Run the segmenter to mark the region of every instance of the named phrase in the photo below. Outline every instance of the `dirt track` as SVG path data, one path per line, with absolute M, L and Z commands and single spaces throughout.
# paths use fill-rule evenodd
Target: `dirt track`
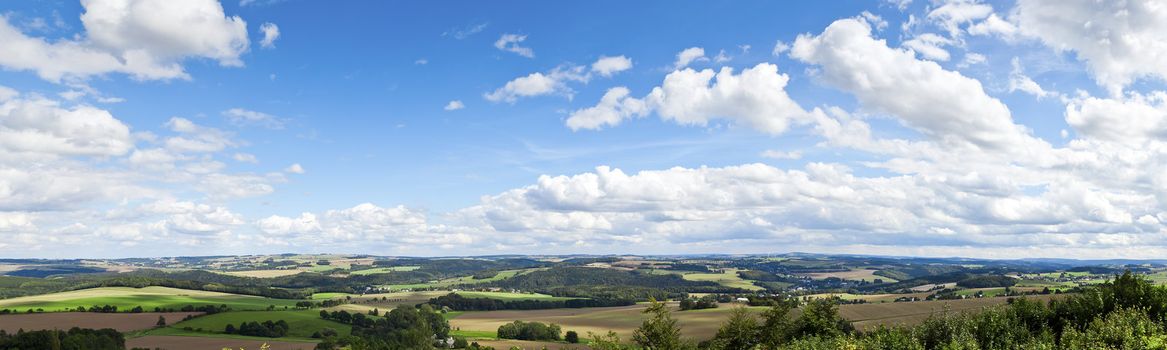
M 111 328 L 124 332 L 153 328 L 161 315 L 170 323 L 176 323 L 188 315 L 196 315 L 202 313 L 186 312 L 178 312 L 176 313 L 43 313 L 6 315 L 0 316 L 0 328 L 10 333 L 23 329 L 27 331 L 32 330 L 55 329 L 66 330 L 74 327 L 98 329 Z

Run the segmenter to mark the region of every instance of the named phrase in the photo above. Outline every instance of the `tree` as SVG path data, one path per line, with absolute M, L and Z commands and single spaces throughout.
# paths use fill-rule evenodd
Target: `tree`
M 853 329 L 850 323 L 839 315 L 837 305 L 834 300 L 826 299 L 813 299 L 802 309 L 802 313 L 794 325 L 794 336 L 799 338 L 816 336 L 826 338 L 834 337 L 850 333 Z
M 564 336 L 564 340 L 571 344 L 579 343 L 579 340 L 578 333 L 574 331 L 567 331 Z
M 647 350 L 669 350 L 688 349 L 694 346 L 680 338 L 680 327 L 677 324 L 677 320 L 673 318 L 665 303 L 650 298 L 650 306 L 642 312 L 651 316 L 633 333 L 633 341 Z
M 227 324 L 225 327 L 225 331 L 223 331 L 227 334 L 233 334 L 236 332 L 236 328 L 235 326 L 231 324 Z
M 737 307 L 732 310 L 729 319 L 721 327 L 711 342 L 710 347 L 712 349 L 734 350 L 739 349 L 753 349 L 759 342 L 759 327 L 756 318 L 744 307 Z
M 763 349 L 778 349 L 789 340 L 793 325 L 788 315 L 793 306 L 787 302 L 779 302 L 762 314 L 763 321 L 759 328 L 759 339 Z
M 601 335 L 590 332 L 588 332 L 589 340 L 587 344 L 590 349 L 595 350 L 630 350 L 631 348 L 622 344 L 619 336 L 614 331 L 608 331 L 606 335 Z
M 165 317 L 160 315 L 157 322 L 156 321 L 156 326 L 161 327 L 163 327 L 167 325 L 167 323 Z

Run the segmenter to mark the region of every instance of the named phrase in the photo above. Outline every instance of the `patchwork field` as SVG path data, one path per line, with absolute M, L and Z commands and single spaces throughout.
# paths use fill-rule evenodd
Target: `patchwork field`
M 189 315 L 196 315 L 201 313 L 192 313 L 179 312 L 175 313 L 51 313 L 17 314 L 0 316 L 0 329 L 12 334 L 21 329 L 28 331 L 34 330 L 55 329 L 65 330 L 74 327 L 98 329 L 105 328 L 112 328 L 122 332 L 133 331 L 154 328 L 160 316 L 165 317 L 168 322 L 177 322 Z
M 236 349 L 259 349 L 262 345 L 267 344 L 271 350 L 312 350 L 317 345 L 313 342 L 292 342 L 280 340 L 240 339 L 179 336 L 146 336 L 126 340 L 126 348 L 138 348 L 176 350 L 210 350 L 231 348 Z
M 845 280 L 852 280 L 872 282 L 876 279 L 880 279 L 886 283 L 890 283 L 899 282 L 896 280 L 888 277 L 873 275 L 879 270 L 871 269 L 853 269 L 848 271 L 832 272 L 810 273 L 802 274 L 813 279 L 839 278 Z
M 682 275 L 684 279 L 694 281 L 712 281 L 728 287 L 733 287 L 751 290 L 761 290 L 765 288 L 754 285 L 751 281 L 743 279 L 737 274 L 738 269 L 728 268 L 721 273 L 690 273 Z
M 487 332 L 492 335 L 500 325 L 517 320 L 534 321 L 560 324 L 564 331 L 575 330 L 582 336 L 590 332 L 601 334 L 611 330 L 627 340 L 642 321 L 645 303 L 632 306 L 600 308 L 539 310 L 523 311 L 512 310 L 479 312 L 466 312 L 450 320 L 451 326 L 464 332 Z M 933 313 L 942 312 L 946 305 L 951 312 L 974 311 L 987 307 L 1006 303 L 1008 298 L 982 298 L 962 300 L 840 305 L 840 315 L 856 324 L 856 328 L 865 329 L 879 325 L 909 325 L 919 323 Z M 684 336 L 696 339 L 706 339 L 714 335 L 736 305 L 722 304 L 720 308 L 685 311 L 679 311 L 674 303 L 671 307 Z M 765 311 L 765 307 L 750 307 L 751 311 L 758 312 Z M 1037 300 L 1047 300 L 1055 296 L 1037 296 Z M 791 314 L 797 315 L 797 310 Z
M 139 305 L 147 311 L 151 311 L 156 307 L 178 309 L 187 305 L 226 305 L 234 310 L 264 310 L 271 304 L 277 307 L 294 306 L 296 300 L 277 299 L 217 292 L 190 290 L 162 287 L 131 288 L 127 287 L 104 287 L 57 293 L 0 300 L 0 309 L 7 308 L 20 310 L 33 309 L 42 309 L 47 312 L 61 311 L 81 306 L 108 305 L 117 306 L 119 310 L 129 310 Z

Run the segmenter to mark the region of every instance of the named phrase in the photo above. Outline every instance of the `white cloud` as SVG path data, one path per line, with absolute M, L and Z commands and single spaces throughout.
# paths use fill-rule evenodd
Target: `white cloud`
M 566 65 L 557 67 L 547 73 L 537 72 L 509 81 L 504 86 L 483 95 L 485 99 L 494 102 L 503 102 L 514 103 L 520 98 L 556 94 L 571 97 L 574 92 L 566 83 L 572 81 L 581 82 L 586 82 L 590 79 L 589 75 L 584 73 L 584 67 Z
M 721 118 L 771 134 L 782 134 L 792 121 L 809 120 L 811 116 L 788 96 L 784 90 L 789 78 L 786 74 L 779 74 L 775 65 L 763 63 L 734 75 L 732 68 L 724 67 L 718 72 L 708 69 L 698 71 L 687 69 L 675 71 L 666 76 L 662 85 L 655 88 L 643 99 L 628 97 L 628 90 L 624 88 L 610 89 L 596 106 L 575 111 L 568 118 L 567 125 L 574 130 L 583 129 L 597 129 L 605 125 L 612 126 L 619 124 L 622 119 L 654 112 L 664 119 L 683 125 L 706 126 L 710 120 Z
M 763 157 L 773 159 L 785 159 L 796 160 L 802 158 L 802 152 L 798 151 L 787 151 L 771 150 L 767 150 L 759 154 Z
M 458 40 L 462 40 L 481 32 L 489 26 L 489 23 L 485 22 L 482 23 L 472 24 L 462 27 L 452 28 L 442 33 L 442 37 L 452 37 Z
M 1024 74 L 1019 59 L 1015 57 L 1012 61 L 1013 68 L 1010 74 L 1009 87 L 1009 92 L 1021 91 L 1035 96 L 1039 98 L 1043 98 L 1053 96 L 1059 96 L 1060 94 L 1043 89 L 1039 84 Z
M 172 131 L 179 133 L 179 136 L 169 137 L 164 142 L 168 150 L 179 153 L 206 153 L 217 152 L 237 145 L 230 138 L 228 134 L 218 129 L 198 125 L 187 119 L 179 117 L 172 117 L 165 125 Z
M 1010 41 L 1016 35 L 1018 28 L 1013 24 L 1003 19 L 996 14 L 992 14 L 984 20 L 969 26 L 967 29 L 968 33 L 974 35 L 996 35 Z
M 604 126 L 616 126 L 624 119 L 633 116 L 643 116 L 648 110 L 644 102 L 638 99 L 629 97 L 630 91 L 624 87 L 616 87 L 608 90 L 596 106 L 574 111 L 566 121 L 566 125 L 573 130 L 586 129 L 599 129 Z
M 533 58 L 534 54 L 532 48 L 520 46 L 520 44 L 527 39 L 527 35 L 509 34 L 504 34 L 493 44 L 497 49 L 514 53 L 527 58 Z
M 899 50 L 888 47 L 885 41 L 871 36 L 871 28 L 865 21 L 857 19 L 843 19 L 833 23 L 819 36 L 800 35 L 792 49 L 792 57 L 820 67 L 819 78 L 830 85 L 855 95 L 866 108 L 896 116 L 915 129 L 951 145 L 971 144 L 980 147 L 1001 149 L 1016 146 L 1029 140 L 1023 127 L 1013 124 L 1009 108 L 998 100 L 987 95 L 979 81 L 945 69 L 933 62 L 917 60 L 910 51 Z
M 773 56 L 777 57 L 781 55 L 790 49 L 790 45 L 780 40 L 775 43 L 775 45 L 771 52 Z
M 631 60 L 622 55 L 620 56 L 614 56 L 610 57 L 606 56 L 602 56 L 595 62 L 591 66 L 591 71 L 605 77 L 609 77 L 615 74 L 632 68 L 633 64 Z
M 35 71 L 42 79 L 58 81 L 66 77 L 82 78 L 109 73 L 126 73 L 138 79 L 164 79 L 189 78 L 179 62 L 188 58 L 209 58 L 224 66 L 242 66 L 241 56 L 248 48 L 246 24 L 240 17 L 227 17 L 217 0 L 168 1 L 164 0 L 82 0 L 85 11 L 80 18 L 86 32 L 78 39 L 65 39 L 51 42 L 43 38 L 30 37 L 8 23 L 7 17 L 0 16 L 0 41 L 7 43 L 0 47 L 0 64 L 10 69 Z
M 247 153 L 235 153 L 232 157 L 235 161 L 245 163 L 251 163 L 255 164 L 259 162 L 255 155 Z
M 719 51 L 718 55 L 715 56 L 713 60 L 716 63 L 724 63 L 732 60 L 732 57 L 727 55 L 726 51 L 723 49 Z
M 1066 121 L 1081 135 L 1108 142 L 1119 143 L 1127 143 L 1140 147 L 1151 140 L 1167 141 L 1167 92 L 1157 91 L 1146 95 L 1134 93 L 1120 99 L 1087 97 L 1074 99 L 1066 106 Z
M 134 147 L 129 127 L 105 110 L 83 105 L 65 109 L 57 102 L 37 96 L 22 98 L 13 91 L 4 92 L 7 97 L 0 102 L 0 153 L 26 153 L 49 156 L 65 155 L 96 156 L 115 156 L 125 154 Z
M 285 170 L 284 171 L 288 173 L 295 174 L 303 174 L 306 172 L 304 168 L 299 163 L 295 163 L 285 168 Z
M 903 42 L 902 46 L 910 49 L 926 58 L 937 61 L 947 61 L 951 58 L 949 52 L 942 47 L 953 44 L 953 42 L 949 39 L 930 33 L 925 33 Z
M 942 28 L 948 31 L 950 37 L 955 38 L 960 37 L 962 32 L 959 26 L 973 23 L 973 22 L 987 17 L 991 15 L 993 11 L 992 6 L 986 4 L 980 3 L 976 0 L 959 0 L 955 1 L 948 1 L 929 12 L 926 17 L 930 21 L 935 23 Z
M 423 58 L 421 58 L 414 61 L 414 64 L 419 65 L 425 65 L 429 63 L 427 59 Z
M 269 114 L 240 108 L 231 108 L 221 113 L 234 125 L 239 126 L 258 126 L 269 129 L 279 130 L 284 128 L 284 122 L 279 118 Z
M 691 47 L 681 51 L 676 55 L 676 59 L 673 66 L 674 69 L 680 69 L 686 67 L 692 63 L 698 61 L 708 61 L 709 59 L 705 56 L 704 49 L 700 47 Z
M 462 101 L 458 100 L 451 100 L 445 105 L 443 109 L 446 111 L 451 111 L 460 110 L 465 108 L 465 106 Z
M 1121 95 L 1124 88 L 1139 78 L 1156 78 L 1161 81 L 1167 78 L 1167 39 L 1167 9 L 1157 0 L 1137 0 L 1114 2 L 1101 2 L 1081 0 L 1065 1 L 1035 0 L 1019 0 L 1015 9 L 1017 26 L 1022 34 L 1038 38 L 1048 46 L 1058 51 L 1073 51 L 1088 67 L 1095 80 L 1115 97 Z
M 270 49 L 275 47 L 274 43 L 280 36 L 280 31 L 278 26 L 273 23 L 268 22 L 262 24 L 259 29 L 263 33 L 263 37 L 260 42 L 262 48 L 266 48 Z

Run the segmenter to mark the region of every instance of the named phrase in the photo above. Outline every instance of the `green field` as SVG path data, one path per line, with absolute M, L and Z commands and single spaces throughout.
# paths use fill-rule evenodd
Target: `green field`
M 316 293 L 309 297 L 313 300 L 325 300 L 339 298 L 343 298 L 347 296 L 357 296 L 356 294 L 333 292 L 324 292 L 322 293 Z
M 351 271 L 350 274 L 355 275 L 367 275 L 388 273 L 400 271 L 410 271 L 417 270 L 421 266 L 396 266 L 394 267 L 384 267 Z
M 178 328 L 165 327 L 151 330 L 144 332 L 127 334 L 127 338 L 134 338 L 146 336 L 185 336 L 214 338 L 247 340 L 266 341 L 292 342 L 313 343 L 318 343 L 319 340 L 310 338 L 298 337 L 286 337 L 274 338 L 247 336 L 218 333 L 214 333 L 207 331 L 200 332 L 198 331 L 188 331 Z
M 119 310 L 127 311 L 139 305 L 147 311 L 152 311 L 155 307 L 177 309 L 187 305 L 199 306 L 206 305 L 226 305 L 233 310 L 265 310 L 271 305 L 278 307 L 293 307 L 298 300 L 278 299 L 215 292 L 159 287 L 131 288 L 126 287 L 104 287 L 57 293 L 0 300 L 0 308 L 25 309 L 42 309 L 47 312 L 62 311 L 82 306 L 106 305 L 117 306 Z
M 684 274 L 683 277 L 685 280 L 696 281 L 713 281 L 725 286 L 745 289 L 750 290 L 761 290 L 764 288 L 754 285 L 751 281 L 743 279 L 737 275 L 738 269 L 728 268 L 721 273 L 694 273 Z
M 497 331 L 489 331 L 467 330 L 452 330 L 450 333 L 451 336 L 458 337 L 463 337 L 469 339 L 497 339 Z
M 228 335 L 222 333 L 227 325 L 231 324 L 237 327 L 244 322 L 259 322 L 285 320 L 289 325 L 288 336 L 279 340 L 299 338 L 310 340 L 313 333 L 325 328 L 332 328 L 340 334 L 349 334 L 352 326 L 319 318 L 319 309 L 312 310 L 272 311 L 251 311 L 229 312 L 203 316 L 176 323 L 165 328 L 147 332 L 143 335 L 175 335 L 174 332 L 187 333 L 193 332 L 203 334 L 218 333 L 215 337 Z M 184 331 L 184 327 L 191 327 L 195 331 Z
M 449 293 L 450 292 L 401 292 L 361 295 L 345 293 L 335 293 L 327 292 L 325 293 L 315 293 L 310 298 L 314 300 L 323 300 L 350 297 L 355 299 L 360 298 L 375 298 L 384 296 L 393 299 L 410 299 L 416 295 L 421 295 L 423 300 Z M 562 297 L 555 297 L 547 294 L 529 293 L 491 292 L 467 291 L 458 291 L 456 293 L 468 298 L 486 298 L 506 300 L 567 300 L 576 298 Z

